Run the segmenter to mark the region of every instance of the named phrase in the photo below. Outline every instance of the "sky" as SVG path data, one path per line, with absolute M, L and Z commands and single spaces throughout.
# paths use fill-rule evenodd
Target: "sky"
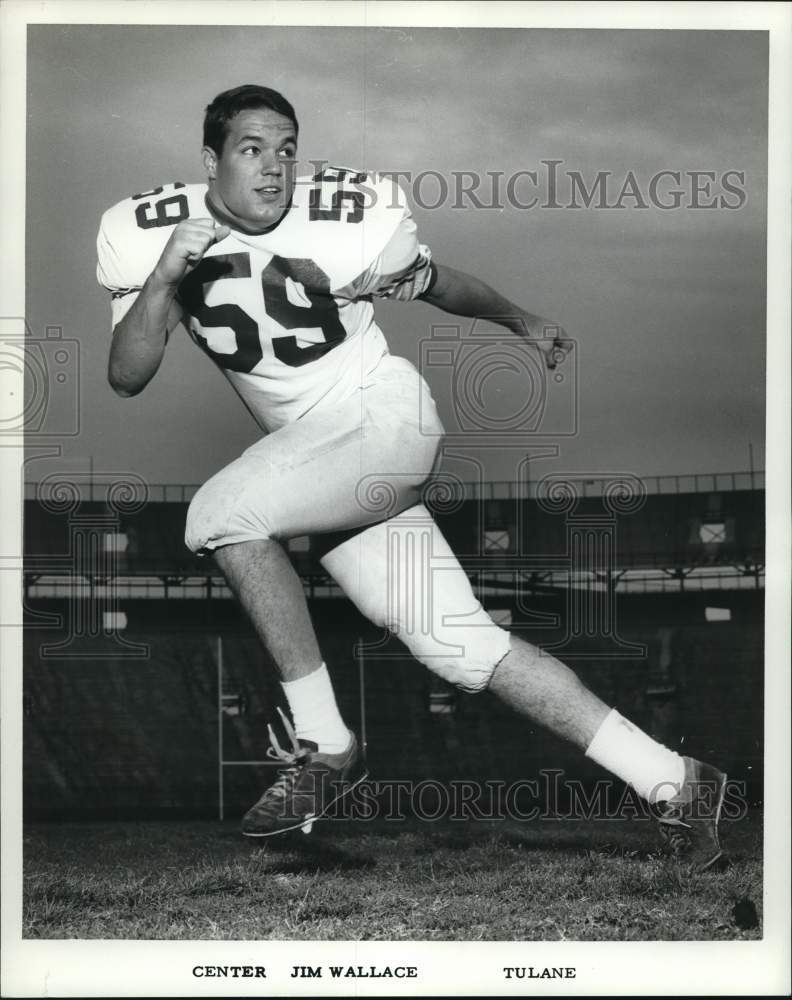
M 543 442 L 559 453 L 537 470 L 651 475 L 742 470 L 764 462 L 767 35 L 763 32 L 482 29 L 189 27 L 37 25 L 28 34 L 27 320 L 36 338 L 57 326 L 79 355 L 79 433 L 65 437 L 57 468 L 134 472 L 152 483 L 201 483 L 256 439 L 259 431 L 226 381 L 182 330 L 172 339 L 159 374 L 139 397 L 121 401 L 105 382 L 111 328 L 108 295 L 95 281 L 95 238 L 102 211 L 124 197 L 169 181 L 203 182 L 200 154 L 203 109 L 217 92 L 255 81 L 278 88 L 291 100 L 300 120 L 300 157 L 371 170 L 405 172 L 419 234 L 437 261 L 474 274 L 523 307 L 562 323 L 577 346 L 559 385 L 549 384 Z M 426 373 L 444 420 L 489 480 L 510 479 L 530 444 L 517 434 L 511 448 L 481 443 L 474 430 L 459 427 L 452 370 L 440 366 Z M 454 321 L 423 303 L 383 303 L 376 310 L 392 351 L 419 364 L 435 324 Z M 482 385 L 482 405 L 502 421 L 519 409 L 532 390 L 524 373 L 502 370 Z M 463 171 L 502 176 L 500 205 L 454 204 L 454 177 Z M 590 189 L 600 171 L 607 172 L 606 204 L 615 204 L 629 176 L 635 183 L 619 208 L 571 207 L 569 174 L 576 171 Z M 680 171 L 681 206 L 666 210 L 651 203 L 650 180 L 662 170 Z M 548 207 L 547 162 L 558 161 L 555 207 Z M 714 173 L 709 190 L 693 193 L 693 171 Z M 27 477 L 37 480 L 57 467 L 43 460 L 30 463 Z M 536 187 L 524 173 L 508 199 L 505 184 L 521 171 L 536 171 Z M 674 185 L 666 175 L 655 199 L 668 205 Z M 491 187 L 480 188 L 481 202 L 491 203 Z

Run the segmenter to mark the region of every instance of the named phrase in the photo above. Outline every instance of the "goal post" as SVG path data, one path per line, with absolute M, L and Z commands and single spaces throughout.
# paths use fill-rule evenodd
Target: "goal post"
M 216 668 L 217 710 L 217 765 L 218 817 L 221 822 L 225 820 L 225 769 L 231 767 L 261 766 L 272 767 L 280 767 L 280 762 L 269 759 L 231 760 L 224 757 L 224 731 L 226 711 L 226 701 L 233 696 L 224 694 L 226 651 L 223 636 L 218 633 L 210 644 Z M 365 668 L 364 645 L 362 637 L 358 636 L 354 649 L 354 656 L 358 664 L 358 690 L 360 743 L 362 752 L 365 758 L 367 745 L 365 687 Z

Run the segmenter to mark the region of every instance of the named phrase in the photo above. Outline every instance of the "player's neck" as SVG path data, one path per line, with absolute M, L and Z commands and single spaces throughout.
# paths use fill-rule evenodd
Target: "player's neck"
M 289 200 L 283 213 L 277 221 L 268 226 L 253 228 L 247 226 L 221 208 L 212 197 L 211 189 L 205 194 L 205 205 L 215 220 L 228 226 L 232 229 L 253 236 L 266 234 L 272 232 L 282 224 L 292 207 L 293 197 Z

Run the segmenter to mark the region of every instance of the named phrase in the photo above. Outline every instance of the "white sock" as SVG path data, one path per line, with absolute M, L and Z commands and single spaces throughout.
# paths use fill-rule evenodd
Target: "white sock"
M 282 682 L 282 687 L 287 698 L 298 739 L 309 740 L 317 744 L 321 753 L 340 753 L 348 748 L 351 736 L 340 715 L 326 665 L 322 663 L 319 669 L 308 675 L 294 681 Z
M 629 784 L 645 799 L 651 803 L 668 800 L 678 793 L 684 779 L 685 771 L 683 757 L 655 741 L 623 717 L 614 708 L 605 718 L 584 754 Z

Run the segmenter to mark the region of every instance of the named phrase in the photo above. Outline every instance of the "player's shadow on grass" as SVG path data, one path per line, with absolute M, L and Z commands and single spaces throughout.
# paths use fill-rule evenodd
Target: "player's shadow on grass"
M 352 871 L 368 870 L 376 867 L 376 859 L 366 854 L 345 850 L 327 840 L 312 834 L 307 836 L 297 831 L 294 833 L 266 839 L 253 845 L 254 851 L 264 853 L 269 862 L 268 869 L 277 874 L 303 874 L 307 872 Z
M 424 829 L 425 842 L 416 846 L 415 853 L 430 853 L 438 849 L 459 852 L 493 846 L 499 842 L 529 850 L 565 851 L 597 848 L 602 839 L 593 837 L 590 828 L 583 829 L 579 826 L 521 824 L 508 821 L 483 821 L 438 826 L 432 829 Z
M 640 832 L 620 832 L 615 838 L 612 831 L 609 836 L 598 835 L 593 831 L 575 830 L 559 828 L 538 830 L 511 827 L 500 830 L 496 836 L 507 844 L 518 846 L 523 850 L 559 853 L 580 852 L 613 855 L 640 853 L 649 854 L 655 845 L 651 836 L 645 836 Z M 644 835 L 650 831 L 643 831 Z

